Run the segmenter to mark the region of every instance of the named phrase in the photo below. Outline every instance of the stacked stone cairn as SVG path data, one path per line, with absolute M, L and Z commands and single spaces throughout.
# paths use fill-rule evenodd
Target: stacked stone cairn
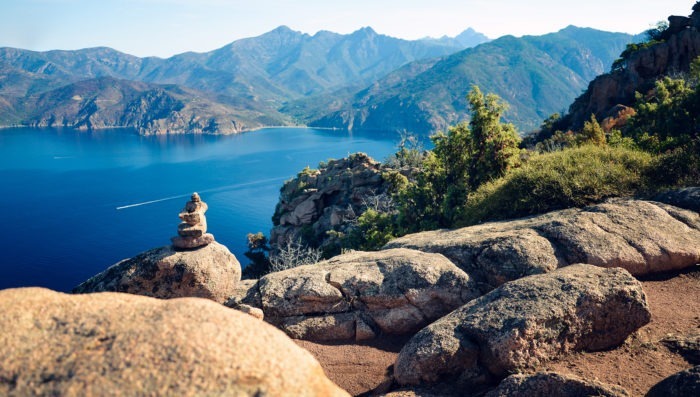
M 172 243 L 175 249 L 192 249 L 202 247 L 214 242 L 214 236 L 207 232 L 207 224 L 205 214 L 208 208 L 207 204 L 201 200 L 200 196 L 196 192 L 191 195 L 191 200 L 187 202 L 183 210 L 178 216 L 183 222 L 178 225 L 178 236 L 171 238 Z

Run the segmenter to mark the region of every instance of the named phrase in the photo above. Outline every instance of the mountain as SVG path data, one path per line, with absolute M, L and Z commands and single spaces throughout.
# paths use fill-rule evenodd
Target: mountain
M 0 116 L 8 106 L 20 117 L 14 122 L 37 127 L 50 127 L 61 126 L 87 130 L 114 127 L 133 127 L 142 135 L 184 133 L 235 133 L 268 125 L 278 125 L 288 122 L 283 115 L 258 112 L 230 99 L 177 86 L 169 86 L 115 79 L 111 77 L 100 77 L 74 83 L 40 94 L 12 100 L 0 101 Z
M 304 124 L 319 127 L 366 129 L 405 129 L 420 133 L 429 133 L 465 119 L 467 108 L 465 96 L 473 83 L 499 95 L 512 105 L 506 117 L 524 130 L 534 128 L 551 113 L 559 112 L 579 94 L 590 80 L 607 69 L 630 39 L 629 35 L 572 27 L 544 36 L 504 37 L 467 49 L 463 47 L 488 39 L 471 28 L 454 38 L 407 41 L 378 34 L 368 26 L 346 35 L 323 31 L 310 35 L 282 26 L 260 36 L 240 40 L 206 53 L 188 52 L 164 59 L 154 57 L 140 58 L 104 47 L 79 50 L 38 52 L 0 47 L 0 125 L 70 125 L 94 128 L 98 126 L 123 125 L 134 126 L 144 133 L 181 131 L 191 126 L 195 132 L 232 132 L 261 126 Z M 156 92 L 158 114 L 151 120 L 144 114 L 136 119 L 123 114 L 137 97 L 152 98 L 148 93 Z M 120 102 L 95 108 L 86 107 L 91 102 L 77 103 L 71 98 L 96 98 L 101 95 Z M 180 122 L 164 116 L 166 109 Z M 94 96 L 85 90 L 95 88 Z
M 296 117 L 316 127 L 325 127 L 359 129 L 404 129 L 418 133 L 427 134 L 465 120 L 468 112 L 465 96 L 473 84 L 479 85 L 483 91 L 496 93 L 511 105 L 505 118 L 523 130 L 535 129 L 551 113 L 560 112 L 599 74 L 607 70 L 632 37 L 626 34 L 605 32 L 592 29 L 570 26 L 558 32 L 539 36 L 525 36 L 521 38 L 506 36 L 445 57 L 432 64 L 420 62 L 415 66 L 408 65 L 350 96 L 336 101 L 323 116 L 317 117 L 324 109 L 309 109 Z
M 457 45 L 404 40 L 381 35 L 367 27 L 347 35 L 321 31 L 312 36 L 282 26 L 261 36 L 239 40 L 211 52 L 201 53 L 188 52 L 165 59 L 152 57 L 140 58 L 108 48 L 93 48 L 74 51 L 55 51 L 39 52 L 10 48 L 0 48 L 0 124 L 41 124 L 51 119 L 50 108 L 74 109 L 75 105 L 57 89 L 88 80 L 110 77 L 110 83 L 123 89 L 127 81 L 180 86 L 182 91 L 190 95 L 185 88 L 212 94 L 210 105 L 219 109 L 226 108 L 225 114 L 235 115 L 237 119 L 248 120 L 247 125 L 258 125 L 264 113 L 277 125 L 291 123 L 276 110 L 289 100 L 305 98 L 339 89 L 358 89 L 410 62 L 449 54 L 463 48 Z M 198 108 L 203 118 L 220 110 Z M 28 112 L 29 106 L 38 100 L 47 105 Z M 49 103 L 49 99 L 69 101 L 64 103 Z M 131 89 L 140 90 L 143 86 L 130 84 Z M 69 118 L 68 124 L 82 121 Z M 36 98 L 48 92 L 53 94 Z
M 456 47 L 460 47 L 463 49 L 470 48 L 491 41 L 488 37 L 483 34 L 478 32 L 471 28 L 469 28 L 464 31 L 455 37 L 443 36 L 440 38 L 424 38 L 423 41 Z
M 10 48 L 0 48 L 0 93 L 17 96 L 44 91 L 72 82 L 102 76 L 161 84 L 177 84 L 215 93 L 257 100 L 297 98 L 350 85 L 365 85 L 405 64 L 417 60 L 445 55 L 463 49 L 459 46 L 445 45 L 420 41 L 409 41 L 378 34 L 368 26 L 348 35 L 322 31 L 312 36 L 283 26 L 257 37 L 242 39 L 211 52 L 201 53 L 188 52 L 165 59 L 151 57 L 139 58 L 107 48 L 95 48 L 73 51 L 36 52 Z

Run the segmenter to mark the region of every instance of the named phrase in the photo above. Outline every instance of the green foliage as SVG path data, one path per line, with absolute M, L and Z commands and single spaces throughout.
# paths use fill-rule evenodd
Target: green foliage
M 460 227 L 487 221 L 520 217 L 570 207 L 578 207 L 603 200 L 608 197 L 629 196 L 645 188 L 643 174 L 651 161 L 651 155 L 643 152 L 617 147 L 586 145 L 576 148 L 535 156 L 520 168 L 500 179 L 486 184 L 470 195 L 457 223 Z
M 379 249 L 396 236 L 396 229 L 393 214 L 377 211 L 373 209 L 367 209 L 363 214 L 358 217 L 356 226 L 348 234 L 343 236 L 342 243 L 343 247 L 366 251 L 374 251 Z
M 651 47 L 661 42 L 654 39 L 650 39 L 641 43 L 633 43 L 627 44 L 625 50 L 621 53 L 619 58 L 614 61 L 611 68 L 611 71 L 614 72 L 620 71 L 626 68 L 627 62 L 632 55 L 640 51 Z
M 646 96 L 637 93 L 636 114 L 631 120 L 625 134 L 633 139 L 645 150 L 655 153 L 661 153 L 685 145 L 696 137 L 700 128 L 700 85 L 692 86 L 690 79 L 665 77 L 656 82 L 653 90 Z
M 647 42 L 662 41 L 666 40 L 668 37 L 669 22 L 665 20 L 657 22 L 655 26 L 644 32 L 647 37 Z
M 568 148 L 576 146 L 576 137 L 572 131 L 568 131 L 565 133 L 561 131 L 556 131 L 551 137 L 543 140 L 535 145 L 535 151 L 538 153 L 544 153 L 558 151 Z
M 471 112 L 471 120 L 469 124 L 462 123 L 450 128 L 447 134 L 441 132 L 432 137 L 435 147 L 424 159 L 422 172 L 417 175 L 415 183 L 411 185 L 399 196 L 400 208 L 398 220 L 402 231 L 426 230 L 438 227 L 449 227 L 454 223 L 456 215 L 463 204 L 468 193 L 489 180 L 500 177 L 513 168 L 519 166 L 520 160 L 519 138 L 513 125 L 500 123 L 506 106 L 500 98 L 493 94 L 484 95 L 477 86 L 473 86 L 468 96 Z
M 267 237 L 261 232 L 256 233 L 247 233 L 247 242 L 248 250 L 244 254 L 251 262 L 245 267 L 244 267 L 242 276 L 245 278 L 257 278 L 269 272 L 269 267 L 270 263 L 267 256 L 270 249 Z
M 700 186 L 700 140 L 696 139 L 682 146 L 676 148 L 655 158 L 646 173 L 647 183 L 656 190 L 667 188 L 674 188 L 690 186 Z
M 580 133 L 576 135 L 576 140 L 579 145 L 586 144 L 591 144 L 601 146 L 606 144 L 606 136 L 605 132 L 598 122 L 594 114 L 591 114 L 590 121 L 584 122 L 584 126 Z
M 396 152 L 385 159 L 384 164 L 389 167 L 394 169 L 411 168 L 421 168 L 422 166 L 425 154 L 423 146 L 416 135 L 403 130 L 400 135 L 400 141 Z

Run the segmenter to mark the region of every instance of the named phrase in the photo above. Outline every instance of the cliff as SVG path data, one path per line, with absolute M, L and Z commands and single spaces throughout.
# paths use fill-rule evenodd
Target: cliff
M 626 56 L 618 70 L 599 76 L 590 83 L 587 89 L 570 107 L 566 122 L 574 130 L 581 128 L 584 122 L 590 119 L 590 114 L 595 114 L 599 121 L 612 115 L 615 105 L 632 105 L 635 100 L 635 92 L 646 92 L 653 87 L 655 81 L 660 77 L 689 71 L 691 62 L 700 56 L 700 6 L 696 9 L 690 17 L 669 16 L 669 27 L 661 41 L 655 44 L 644 47 Z

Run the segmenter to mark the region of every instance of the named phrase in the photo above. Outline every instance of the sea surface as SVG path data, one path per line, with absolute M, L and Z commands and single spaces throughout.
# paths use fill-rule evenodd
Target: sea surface
M 361 151 L 379 160 L 394 152 L 399 139 L 398 133 L 358 133 L 300 128 L 270 128 L 232 136 L 213 136 L 191 135 L 143 137 L 130 130 L 106 130 L 94 132 L 81 132 L 70 129 L 0 129 L 0 199 L 2 226 L 0 237 L 0 289 L 25 286 L 39 286 L 65 291 L 119 261 L 149 249 L 169 244 L 180 221 L 177 216 L 192 192 L 198 192 L 209 207 L 207 214 L 208 228 L 217 241 L 227 246 L 245 267 L 246 233 L 261 231 L 268 235 L 272 225 L 271 219 L 282 183 L 307 166 L 315 168 L 319 162 Z

